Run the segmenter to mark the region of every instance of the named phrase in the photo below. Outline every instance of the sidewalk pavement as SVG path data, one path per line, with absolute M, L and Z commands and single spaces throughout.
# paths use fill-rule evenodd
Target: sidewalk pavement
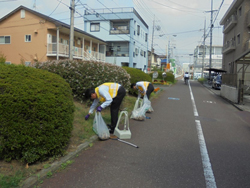
M 231 103 L 231 104 L 237 108 L 242 111 L 246 111 L 250 112 L 250 95 L 244 95 L 243 102 L 243 104 L 237 104 L 232 102 L 228 100 L 227 101 Z M 220 94 L 220 90 L 216 90 L 212 88 L 212 86 L 206 83 L 202 84 L 208 89 L 215 94 L 219 96 L 221 96 Z

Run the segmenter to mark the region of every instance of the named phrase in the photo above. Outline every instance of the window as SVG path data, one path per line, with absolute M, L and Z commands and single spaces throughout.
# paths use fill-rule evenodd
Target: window
M 91 32 L 95 32 L 100 31 L 100 23 L 91 23 L 90 26 L 90 30 Z
M 140 27 L 141 26 L 137 25 L 137 35 L 140 35 Z
M 10 44 L 10 36 L 0 36 L 0 44 Z
M 22 19 L 25 18 L 25 10 L 21 10 L 21 17 Z
M 32 62 L 25 62 L 25 66 L 29 66 L 31 63 Z
M 135 48 L 135 54 L 137 57 L 138 53 L 138 48 Z
M 148 34 L 146 32 L 145 34 L 145 42 L 147 42 L 148 38 Z
M 130 33 L 129 26 L 130 28 L 129 24 L 129 21 L 121 21 L 123 22 L 117 21 L 111 21 L 110 24 L 110 34 L 128 34 Z
M 240 44 L 240 39 L 241 41 L 240 35 L 239 33 L 237 36 L 237 44 Z
M 11 62 L 7 62 L 6 60 L 5 64 L 11 64 Z
M 25 42 L 31 42 L 31 35 L 25 35 Z
M 238 10 L 238 15 L 241 16 L 242 14 L 242 8 L 241 6 Z

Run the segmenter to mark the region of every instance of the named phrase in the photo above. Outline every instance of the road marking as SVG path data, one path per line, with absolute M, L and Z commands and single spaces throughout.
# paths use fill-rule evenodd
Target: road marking
M 173 100 L 179 100 L 181 99 L 177 98 L 168 97 L 168 99 Z
M 212 103 L 216 104 L 216 102 L 210 101 L 203 101 L 205 103 L 207 103 L 214 104 Z
M 205 141 L 202 129 L 201 124 L 199 120 L 195 120 L 196 124 L 197 131 L 198 135 L 198 137 L 200 148 L 201 155 L 203 167 L 205 179 L 206 181 L 206 187 L 209 188 L 214 188 L 218 187 L 216 185 L 215 179 L 212 168 L 209 157 Z
M 195 120 L 198 137 L 200 149 L 202 161 L 204 174 L 205 178 L 206 186 L 206 188 L 217 188 L 217 186 L 215 180 L 215 179 L 210 161 L 206 145 L 205 140 L 202 129 L 201 125 L 200 120 Z M 198 113 L 193 95 L 191 87 L 189 82 L 189 86 L 191 98 L 193 106 L 194 116 L 198 116 Z
M 192 104 L 193 106 L 194 116 L 199 116 L 198 113 L 194 99 L 193 94 L 191 89 L 190 82 L 188 82 L 189 86 L 190 93 L 191 97 Z

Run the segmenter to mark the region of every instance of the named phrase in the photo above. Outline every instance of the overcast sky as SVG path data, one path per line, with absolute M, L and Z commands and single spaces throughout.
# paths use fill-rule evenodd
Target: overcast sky
M 108 8 L 130 7 L 134 7 L 149 26 L 149 50 L 151 50 L 153 21 L 155 20 L 155 25 L 153 42 L 156 53 L 160 55 L 166 54 L 166 47 L 170 41 L 170 48 L 175 47 L 173 54 L 180 63 L 192 63 L 193 59 L 189 54 L 193 54 L 195 47 L 202 44 L 204 31 L 204 24 L 206 20 L 206 33 L 210 32 L 209 31 L 211 15 L 211 2 L 213 2 L 213 8 L 214 12 L 213 17 L 215 19 L 213 33 L 213 45 L 223 45 L 223 40 L 222 27 L 218 24 L 225 13 L 234 0 L 75 0 L 77 6 L 76 8 L 77 12 L 75 15 L 75 26 L 83 30 L 84 31 L 83 12 L 86 7 L 89 9 Z M 58 20 L 70 24 L 70 16 L 69 7 L 72 0 L 0 0 L 0 17 L 4 16 L 19 6 L 22 5 Z M 210 45 L 210 37 L 208 36 L 206 40 L 206 45 Z M 158 35 L 164 35 L 161 37 Z

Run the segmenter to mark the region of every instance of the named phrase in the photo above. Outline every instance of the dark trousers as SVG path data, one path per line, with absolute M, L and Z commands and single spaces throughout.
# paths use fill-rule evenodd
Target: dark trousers
M 123 86 L 120 86 L 118 90 L 117 95 L 113 100 L 111 104 L 110 110 L 111 116 L 111 130 L 114 130 L 116 126 L 118 120 L 118 116 L 119 108 L 122 102 L 122 101 L 126 94 L 126 91 Z
M 154 90 L 154 86 L 150 83 L 149 83 L 146 93 L 146 94 L 149 100 L 150 95 Z

